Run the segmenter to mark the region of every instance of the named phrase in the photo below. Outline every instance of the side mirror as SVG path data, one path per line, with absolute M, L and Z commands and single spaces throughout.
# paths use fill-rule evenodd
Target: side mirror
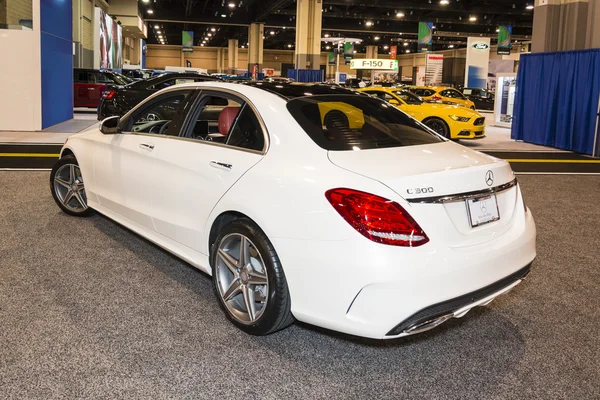
M 120 117 L 118 116 L 112 116 L 104 119 L 100 124 L 100 131 L 104 134 L 115 134 L 120 133 L 119 127 Z

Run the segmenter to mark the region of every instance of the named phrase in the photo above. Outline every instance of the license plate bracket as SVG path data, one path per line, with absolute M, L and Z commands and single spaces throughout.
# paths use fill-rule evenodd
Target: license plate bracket
M 491 194 L 491 195 L 474 198 L 472 198 L 465 200 L 469 222 L 472 228 L 478 227 L 499 220 L 500 216 L 496 194 Z

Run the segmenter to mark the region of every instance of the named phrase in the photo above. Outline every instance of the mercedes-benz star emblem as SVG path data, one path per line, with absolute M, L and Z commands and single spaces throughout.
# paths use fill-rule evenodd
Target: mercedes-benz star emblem
M 480 208 L 483 214 L 484 212 L 484 215 L 487 211 L 487 207 L 485 201 L 480 201 Z
M 485 181 L 488 186 L 492 186 L 494 182 L 494 175 L 492 171 L 490 170 L 488 170 L 485 176 Z

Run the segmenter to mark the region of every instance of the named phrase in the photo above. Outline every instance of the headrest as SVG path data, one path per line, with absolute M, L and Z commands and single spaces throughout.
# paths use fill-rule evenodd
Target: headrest
M 219 117 L 218 122 L 219 131 L 222 135 L 227 136 L 234 122 L 239 110 L 239 107 L 225 107 L 220 113 Z

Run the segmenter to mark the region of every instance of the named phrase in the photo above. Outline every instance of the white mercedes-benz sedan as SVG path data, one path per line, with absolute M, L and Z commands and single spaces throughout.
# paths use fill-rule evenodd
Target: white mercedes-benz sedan
M 370 96 L 323 85 L 264 83 L 245 84 L 201 83 L 174 86 L 156 93 L 122 117 L 109 117 L 97 127 L 68 138 L 50 178 L 51 191 L 60 209 L 77 217 L 99 212 L 211 275 L 220 305 L 231 322 L 248 334 L 265 335 L 286 327 L 295 320 L 358 336 L 387 339 L 423 332 L 510 291 L 525 278 L 536 255 L 536 231 L 533 218 L 523 200 L 517 181 L 508 163 L 444 139 L 393 106 Z

